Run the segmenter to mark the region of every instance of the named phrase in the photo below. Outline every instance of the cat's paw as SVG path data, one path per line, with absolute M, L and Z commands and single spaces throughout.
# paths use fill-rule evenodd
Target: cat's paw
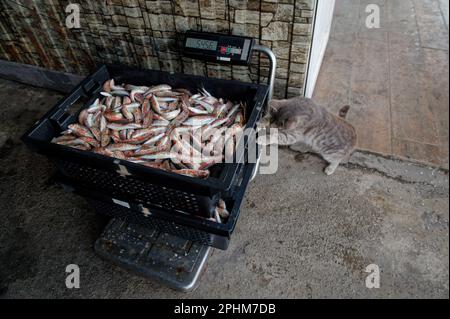
M 330 175 L 334 173 L 337 167 L 333 165 L 331 165 L 327 166 L 324 170 L 324 173 L 329 176 Z
M 278 142 L 278 135 L 277 133 L 272 131 L 269 131 L 265 134 L 260 134 L 257 139 L 257 144 L 261 145 L 262 146 L 266 146 L 279 143 Z

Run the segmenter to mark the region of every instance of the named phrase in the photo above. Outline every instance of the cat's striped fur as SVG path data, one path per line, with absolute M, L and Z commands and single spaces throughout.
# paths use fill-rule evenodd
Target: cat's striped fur
M 353 126 L 343 119 L 348 111 L 349 106 L 344 106 L 340 111 L 338 116 L 329 112 L 323 107 L 315 103 L 310 99 L 299 97 L 286 100 L 273 100 L 269 102 L 270 110 L 270 115 L 266 116 L 262 122 L 263 126 L 268 126 L 278 128 L 278 145 L 288 145 L 295 150 L 305 150 L 304 146 L 323 157 L 329 164 L 324 170 L 327 175 L 332 174 L 341 162 L 346 161 L 349 157 L 354 149 L 357 139 L 356 131 Z

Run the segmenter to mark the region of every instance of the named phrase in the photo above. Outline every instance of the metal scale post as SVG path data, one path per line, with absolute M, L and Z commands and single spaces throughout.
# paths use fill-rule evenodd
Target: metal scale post
M 102 234 L 95 243 L 95 251 L 101 257 L 123 268 L 177 290 L 190 291 L 196 288 L 198 280 L 204 269 L 211 247 L 194 242 L 146 227 L 115 218 L 109 221 Z M 268 81 L 269 90 L 267 101 L 272 99 L 276 65 L 276 58 L 270 48 L 256 44 L 253 38 L 193 31 L 187 31 L 184 43 L 183 54 L 189 57 L 205 61 L 234 65 L 249 65 L 253 50 L 264 54 L 269 58 L 270 66 Z M 256 176 L 260 157 L 259 156 L 252 179 Z

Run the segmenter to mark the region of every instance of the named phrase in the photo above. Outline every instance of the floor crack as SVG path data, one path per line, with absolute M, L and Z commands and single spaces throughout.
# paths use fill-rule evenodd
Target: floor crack
M 437 186 L 431 183 L 425 182 L 408 180 L 404 178 L 399 175 L 394 176 L 376 168 L 370 167 L 355 163 L 345 163 L 341 165 L 349 169 L 356 169 L 368 171 L 372 173 L 374 173 L 386 178 L 396 181 L 402 184 L 415 185 L 420 185 L 424 186 L 437 187 Z

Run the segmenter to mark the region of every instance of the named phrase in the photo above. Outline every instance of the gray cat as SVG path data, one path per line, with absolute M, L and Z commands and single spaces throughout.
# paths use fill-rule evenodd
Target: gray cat
M 301 97 L 297 97 L 286 100 L 273 100 L 269 102 L 270 112 L 261 122 L 259 126 L 277 128 L 278 130 L 278 141 L 269 141 L 264 144 L 290 145 L 293 150 L 304 152 L 310 150 L 322 156 L 329 164 L 324 171 L 327 175 L 331 175 L 341 162 L 348 160 L 356 144 L 357 138 L 356 132 L 353 126 L 344 120 L 350 106 L 344 106 L 340 111 L 338 116 L 329 112 L 323 107 L 314 103 L 311 99 Z

